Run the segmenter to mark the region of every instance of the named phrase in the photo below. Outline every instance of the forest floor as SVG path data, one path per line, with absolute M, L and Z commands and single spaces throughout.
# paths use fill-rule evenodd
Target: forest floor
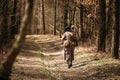
M 66 62 L 63 59 L 63 49 L 61 41 L 59 37 L 60 36 L 46 35 L 28 35 L 22 49 L 20 54 L 17 58 L 14 65 L 11 77 L 12 80 L 120 80 L 120 60 L 116 60 L 109 57 L 108 54 L 104 53 L 101 54 L 96 52 L 94 47 L 77 47 L 75 51 L 75 60 L 74 60 L 72 68 L 68 69 L 67 66 Z

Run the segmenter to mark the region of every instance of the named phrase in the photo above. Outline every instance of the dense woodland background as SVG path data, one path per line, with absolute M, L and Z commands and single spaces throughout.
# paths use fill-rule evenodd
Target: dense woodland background
M 9 76 L 11 71 L 12 66 L 15 59 L 18 54 L 17 52 L 20 51 L 19 45 L 24 41 L 25 37 L 25 35 L 32 35 L 36 34 L 38 35 L 43 34 L 48 35 L 46 34 L 60 35 L 60 38 L 64 31 L 64 27 L 68 25 L 74 24 L 77 28 L 79 37 L 79 41 L 80 45 L 78 46 L 91 46 L 96 47 L 97 51 L 102 53 L 105 52 L 112 55 L 110 56 L 117 59 L 119 58 L 119 45 L 120 39 L 119 41 L 120 33 L 120 27 L 119 29 L 120 21 L 120 1 L 118 0 L 0 0 L 0 61 L 1 65 L 3 65 L 4 69 L 0 69 L 0 77 L 4 76 L 3 78 L 7 78 L 6 76 Z M 25 28 L 22 32 L 22 27 L 27 27 Z M 16 48 L 14 43 L 18 41 L 18 43 L 16 43 Z M 7 69 L 5 65 L 10 66 Z M 11 60 L 10 56 L 11 57 L 13 58 Z M 20 39 L 18 39 L 19 35 Z M 17 51 L 13 51 L 16 49 Z M 4 57 L 7 56 L 8 54 L 8 57 Z

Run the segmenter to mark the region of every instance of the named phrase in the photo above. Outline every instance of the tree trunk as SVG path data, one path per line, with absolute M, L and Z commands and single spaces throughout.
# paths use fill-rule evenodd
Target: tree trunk
M 13 8 L 13 16 L 11 18 L 11 24 L 10 35 L 10 39 L 14 39 L 15 37 L 16 29 L 15 29 L 17 25 L 16 13 L 17 5 L 18 0 L 14 0 L 13 3 L 14 3 Z
M 56 15 L 57 11 L 56 10 L 57 4 L 57 0 L 54 0 L 54 35 L 56 35 Z
M 42 20 L 43 24 L 43 34 L 46 34 L 45 27 L 46 29 L 45 24 L 45 15 L 44 4 L 44 0 L 42 0 L 42 18 L 43 22 Z
M 21 47 L 23 44 L 22 43 L 25 39 L 27 29 L 28 25 L 31 21 L 32 12 L 34 0 L 28 0 L 28 4 L 26 4 L 25 9 L 25 13 L 22 20 L 20 27 L 20 31 L 18 36 L 15 42 L 10 50 L 8 54 L 8 56 L 6 60 L 7 61 L 4 61 L 0 68 L 0 80 L 10 80 L 9 75 L 10 77 L 12 67 L 14 62 L 20 51 Z
M 68 21 L 67 23 L 68 17 L 68 0 L 67 1 L 67 3 L 65 0 L 64 12 L 64 28 L 68 25 Z
M 2 26 L 0 40 L 0 47 L 1 47 L 5 46 L 8 41 L 8 32 L 9 34 L 8 27 L 8 16 L 9 18 L 8 13 L 8 4 L 9 0 L 4 0 L 3 2 L 2 0 L 2 5 L 1 5 L 3 9 L 2 10 Z
M 99 25 L 98 38 L 98 51 L 100 51 L 105 52 L 106 42 L 106 1 L 104 0 L 99 0 L 99 14 L 98 12 L 99 18 Z
M 119 58 L 119 10 L 120 2 L 119 4 L 120 1 L 118 0 L 112 0 L 113 2 L 113 10 L 112 8 L 113 12 L 112 10 L 113 14 L 112 19 L 113 19 L 113 23 L 112 28 L 113 28 L 112 33 L 112 48 L 111 49 L 112 57 L 116 59 Z
M 75 6 L 73 11 L 72 18 L 72 22 L 70 23 L 74 24 L 75 22 L 74 17 L 75 19 L 76 8 Z
M 75 12 L 76 12 L 76 8 L 75 6 L 73 10 L 70 10 L 69 15 L 70 13 L 70 18 L 69 21 L 70 19 L 70 24 L 74 24 Z
M 80 34 L 80 38 L 83 43 L 83 36 L 84 38 L 83 33 L 83 6 L 84 5 L 80 4 L 80 29 L 81 27 L 80 31 L 81 29 Z
M 112 23 L 112 16 L 111 18 L 112 14 L 112 10 L 111 12 L 112 8 L 112 0 L 109 0 L 109 3 L 107 12 L 106 21 L 107 21 L 106 24 L 107 22 L 106 27 L 106 35 L 108 35 L 112 26 L 111 27 Z

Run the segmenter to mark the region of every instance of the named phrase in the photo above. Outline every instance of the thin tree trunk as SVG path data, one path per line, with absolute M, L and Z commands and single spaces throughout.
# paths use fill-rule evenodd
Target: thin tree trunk
M 58 7 L 57 13 L 60 12 L 59 16 L 60 24 L 59 22 L 60 30 L 60 39 L 62 37 L 62 33 L 64 29 L 63 24 L 63 16 L 62 12 L 63 14 L 63 9 L 59 8 Z M 58 6 L 62 5 L 61 4 L 59 0 L 58 1 Z
M 10 38 L 13 39 L 15 38 L 15 29 L 17 25 L 16 26 L 17 22 L 16 15 L 17 4 L 18 0 L 14 0 L 13 3 L 14 3 L 13 8 L 13 16 L 11 18 L 11 25 L 10 34 Z
M 46 29 L 45 24 L 45 13 L 44 4 L 44 0 L 42 0 L 42 14 L 43 26 L 43 34 L 46 34 L 45 27 Z
M 112 8 L 112 5 L 111 7 L 112 3 L 112 0 L 109 0 L 108 11 L 107 9 L 106 21 L 107 21 L 106 24 L 107 22 L 106 27 L 106 35 L 108 35 L 112 26 L 111 27 L 112 23 L 112 16 L 111 18 L 112 14 L 112 10 L 111 12 Z
M 106 42 L 106 1 L 104 0 L 99 0 L 99 14 L 98 12 L 99 16 L 99 25 L 98 38 L 98 51 L 100 51 L 105 52 Z
M 4 61 L 0 68 L 0 80 L 9 80 L 10 79 L 9 76 L 10 76 L 13 64 L 21 49 L 21 47 L 23 44 L 22 43 L 25 39 L 27 28 L 28 25 L 31 21 L 32 12 L 34 0 L 28 0 L 28 3 L 25 7 L 25 13 L 22 20 L 20 27 L 20 31 L 18 36 L 14 44 L 13 45 L 13 46 L 10 50 L 8 54 L 8 56 L 6 60 L 7 61 Z
M 70 17 L 70 24 L 74 24 L 75 19 L 74 21 L 75 16 L 76 8 L 75 6 L 74 9 L 69 12 L 71 14 Z
M 112 57 L 116 59 L 119 58 L 119 10 L 120 2 L 119 4 L 120 1 L 118 0 L 113 0 L 113 10 L 112 8 L 113 12 L 113 18 L 112 16 L 113 20 L 113 24 L 112 28 L 113 26 L 112 35 L 112 48 L 111 49 Z
M 84 5 L 80 4 L 80 27 L 81 27 L 80 31 L 81 29 L 80 33 L 80 35 L 81 33 L 80 38 L 83 43 L 83 36 L 84 38 L 83 33 L 83 6 Z
M 68 21 L 67 23 L 68 17 L 68 2 L 70 1 L 67 0 L 67 3 L 65 0 L 64 12 L 64 28 L 68 25 Z
M 56 35 L 56 15 L 57 11 L 56 10 L 57 4 L 57 0 L 54 0 L 54 35 Z

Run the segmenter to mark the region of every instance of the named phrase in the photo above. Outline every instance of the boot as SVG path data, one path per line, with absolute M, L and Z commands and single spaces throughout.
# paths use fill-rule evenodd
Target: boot
M 72 61 L 70 61 L 69 66 L 72 67 Z
M 72 61 L 68 60 L 68 68 L 70 69 L 72 66 Z

